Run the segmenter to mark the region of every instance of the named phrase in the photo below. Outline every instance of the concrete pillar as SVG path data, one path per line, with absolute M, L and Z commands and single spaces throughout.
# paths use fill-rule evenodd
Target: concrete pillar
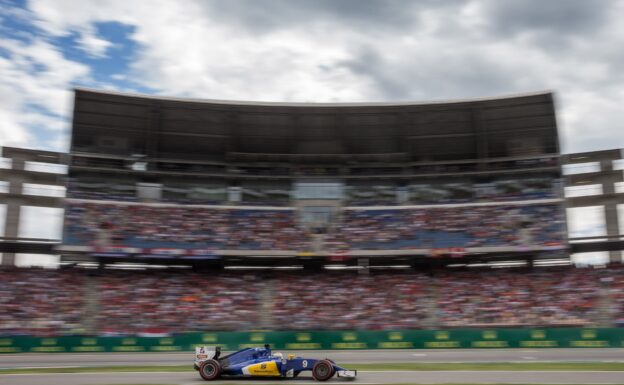
M 616 203 L 608 203 L 604 206 L 605 214 L 605 222 L 607 234 L 609 236 L 619 236 L 620 234 L 618 212 Z M 619 179 L 615 179 L 612 181 L 608 181 L 602 184 L 603 194 L 611 194 L 615 193 L 615 184 Z M 622 263 L 622 255 L 621 251 L 617 250 L 609 252 L 609 259 L 611 263 Z M 601 171 L 606 172 L 613 171 L 613 161 L 609 159 L 600 161 Z
M 14 170 L 25 170 L 25 166 L 26 160 L 22 158 L 18 157 L 13 157 L 11 160 L 11 168 Z
M 609 203 L 604 206 L 605 210 L 605 217 L 607 236 L 620 236 L 619 225 L 619 221 L 617 208 L 617 204 L 613 203 Z M 622 263 L 622 255 L 620 250 L 616 250 L 614 251 L 609 251 L 609 259 L 611 263 Z
M 18 202 L 14 200 L 10 200 L 7 204 L 6 209 L 5 232 L 4 236 L 10 238 L 17 238 L 18 236 L 20 217 L 20 206 Z M 2 265 L 9 266 L 13 266 L 15 263 L 15 253 L 5 252 L 2 259 Z
M 5 230 L 4 236 L 8 238 L 17 238 L 19 234 L 20 212 L 21 204 L 20 200 L 11 198 L 7 200 L 6 205 Z M 14 176 L 8 179 L 9 185 L 9 193 L 15 195 L 19 196 L 22 194 L 23 184 L 23 179 L 20 177 Z M 15 253 L 5 252 L 2 259 L 2 265 L 9 266 L 13 266 L 15 263 Z M 12 170 L 25 170 L 25 160 L 18 158 L 12 158 Z

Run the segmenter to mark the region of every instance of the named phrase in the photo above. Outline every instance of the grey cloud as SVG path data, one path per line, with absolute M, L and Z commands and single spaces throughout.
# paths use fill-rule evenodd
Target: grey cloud
M 502 67 L 494 58 L 484 56 L 479 53 L 468 50 L 460 50 L 450 53 L 433 55 L 429 52 L 406 51 L 404 56 L 400 62 L 389 62 L 382 50 L 376 50 L 374 46 L 360 48 L 354 53 L 352 58 L 337 64 L 364 78 L 375 86 L 376 97 L 382 100 L 418 100 L 451 99 L 480 96 L 490 96 L 531 90 L 523 89 L 514 81 L 519 75 L 510 69 Z
M 374 84 L 380 98 L 394 100 L 406 98 L 410 95 L 410 82 L 401 81 L 391 74 L 394 73 L 387 70 L 388 66 L 384 59 L 383 52 L 378 51 L 373 47 L 361 47 L 358 51 L 354 53 L 351 59 L 336 63 L 336 67 L 343 67 Z
M 533 32 L 557 34 L 562 37 L 588 34 L 602 28 L 613 4 L 612 0 L 538 0 L 510 1 L 490 0 L 484 4 L 485 15 L 489 22 L 492 34 L 504 35 L 515 34 L 529 31 Z
M 371 32 L 371 28 L 379 31 L 390 30 L 403 30 L 417 24 L 419 11 L 434 8 L 443 8 L 454 7 L 465 2 L 461 0 L 442 1 L 426 0 L 421 1 L 401 0 L 387 0 L 383 1 L 369 0 L 266 0 L 262 1 L 252 0 L 229 0 L 225 1 L 213 1 L 205 3 L 210 15 L 219 21 L 226 21 L 255 32 L 269 32 L 277 29 L 288 28 L 295 26 L 304 26 L 309 23 L 319 22 L 334 24 L 338 28 L 362 28 L 364 32 Z
M 155 36 L 171 29 L 184 29 L 183 25 L 156 25 L 157 32 L 142 23 L 150 17 L 138 18 L 137 27 L 147 37 L 132 67 L 137 71 L 128 78 L 165 94 L 202 97 L 274 100 L 351 101 L 345 98 L 373 101 L 435 100 L 490 96 L 552 88 L 564 96 L 576 93 L 579 97 L 569 97 L 561 111 L 577 111 L 596 98 L 585 94 L 620 96 L 624 77 L 620 72 L 624 58 L 618 48 L 624 40 L 614 27 L 616 15 L 612 8 L 616 1 L 600 0 L 422 0 L 197 0 L 195 4 L 203 11 L 186 15 L 202 33 L 211 34 L 212 43 L 205 46 L 200 59 L 191 55 L 185 61 L 183 46 L 188 45 L 188 51 L 198 48 L 183 40 L 171 42 Z M 566 151 L 586 150 L 624 145 L 619 112 L 599 100 L 592 103 L 596 108 L 595 114 L 568 114 L 576 118 L 562 124 Z M 217 80 L 201 83 L 202 76 Z M 275 41 L 276 36 L 285 36 L 284 42 Z M 214 61 L 224 65 L 211 65 Z M 593 115 L 605 115 L 599 119 Z

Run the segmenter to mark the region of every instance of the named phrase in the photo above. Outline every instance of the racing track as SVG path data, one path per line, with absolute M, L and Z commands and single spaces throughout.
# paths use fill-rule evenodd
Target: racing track
M 481 350 L 383 350 L 355 351 L 307 351 L 294 353 L 315 358 L 330 357 L 347 367 L 349 363 L 436 362 L 624 362 L 624 349 L 545 349 L 539 350 L 507 349 Z M 622 372 L 591 371 L 581 372 L 555 371 L 417 371 L 360 371 L 354 384 L 404 384 L 409 383 L 442 384 L 446 383 L 519 384 L 624 384 L 624 376 Z M 122 354 L 107 353 L 91 354 L 30 354 L 0 355 L 0 368 L 136 365 L 169 365 L 192 364 L 192 353 L 144 353 Z M 0 375 L 0 385 L 102 385 L 125 384 L 171 384 L 198 385 L 206 383 L 200 379 L 197 373 L 191 370 L 187 372 L 103 373 L 37 374 Z M 266 381 L 254 379 L 230 379 L 213 382 L 217 384 L 232 384 L 248 383 L 259 385 L 280 383 L 300 385 L 317 384 L 309 376 L 295 379 Z M 349 381 L 334 379 L 330 383 L 338 384 Z
M 422 372 L 395 371 L 393 372 L 359 372 L 356 381 L 347 381 L 339 379 L 332 379 L 327 383 L 332 384 L 351 383 L 355 385 L 384 384 L 408 384 L 412 383 L 435 384 L 464 383 L 499 384 L 620 384 L 624 383 L 624 375 L 620 372 L 511 372 L 507 371 L 485 372 L 480 371 Z M 205 385 L 210 383 L 205 382 L 194 372 L 182 372 L 178 373 L 162 372 L 160 373 L 96 373 L 21 375 L 0 375 L 0 385 L 100 385 L 123 384 L 168 384 L 191 385 Z M 318 385 L 322 383 L 312 381 L 311 377 L 301 377 L 287 380 L 278 379 L 271 381 L 251 379 L 230 379 L 211 382 L 211 384 L 239 384 L 248 383 L 254 385 L 278 384 L 311 385 Z
M 389 363 L 422 362 L 602 362 L 624 362 L 624 349 L 541 349 L 537 350 L 523 349 L 504 349 L 426 350 L 372 350 L 350 351 L 298 351 L 293 353 L 304 357 L 319 358 L 329 357 L 338 363 L 346 364 L 351 363 Z M 178 353 L 120 353 L 40 354 L 30 353 L 6 355 L 0 355 L 0 368 L 90 366 L 137 365 L 192 365 L 193 353 L 189 352 Z

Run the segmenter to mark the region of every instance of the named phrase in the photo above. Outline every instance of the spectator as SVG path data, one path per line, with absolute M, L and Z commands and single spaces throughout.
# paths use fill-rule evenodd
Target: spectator
M 111 335 L 153 333 L 178 333 L 191 331 L 250 330 L 267 327 L 277 330 L 415 329 L 433 327 L 560 326 L 584 326 L 606 321 L 621 322 L 624 318 L 624 269 L 537 268 L 533 271 L 492 269 L 464 270 L 441 270 L 426 274 L 418 272 L 383 272 L 360 275 L 351 272 L 299 273 L 281 273 L 269 278 L 250 273 L 198 273 L 184 270 L 140 271 L 103 270 L 86 276 L 84 270 L 0 269 L 0 334 L 58 335 L 82 333 L 84 323 L 94 325 L 98 334 Z
M 341 222 L 336 225 L 333 232 L 325 239 L 330 250 L 353 249 L 405 249 L 458 247 L 521 246 L 540 245 L 544 246 L 561 245 L 565 239 L 563 214 L 559 206 L 542 204 L 526 206 L 466 206 L 386 210 L 345 210 Z
M 94 203 L 73 203 L 67 208 L 65 242 L 69 244 L 104 245 L 120 245 L 147 248 L 188 248 L 251 249 L 305 250 L 308 246 L 308 232 L 297 224 L 293 210 L 270 210 L 224 209 L 184 206 L 180 205 L 172 206 L 133 204 L 129 205 Z

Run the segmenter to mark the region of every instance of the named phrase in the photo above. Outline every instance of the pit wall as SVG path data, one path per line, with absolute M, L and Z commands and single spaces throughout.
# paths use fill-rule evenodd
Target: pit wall
M 38 353 L 85 352 L 163 352 L 190 351 L 199 345 L 219 345 L 225 350 L 232 350 L 269 344 L 275 349 L 291 350 L 372 349 L 441 349 L 466 348 L 624 348 L 624 328 L 544 328 L 542 329 L 463 329 L 429 330 L 373 331 L 322 331 L 288 332 L 259 331 L 251 332 L 220 332 L 190 333 L 173 336 L 149 337 L 141 336 L 113 337 L 79 336 L 39 337 L 20 336 L 0 337 L 0 353 L 11 353 L 34 352 Z

